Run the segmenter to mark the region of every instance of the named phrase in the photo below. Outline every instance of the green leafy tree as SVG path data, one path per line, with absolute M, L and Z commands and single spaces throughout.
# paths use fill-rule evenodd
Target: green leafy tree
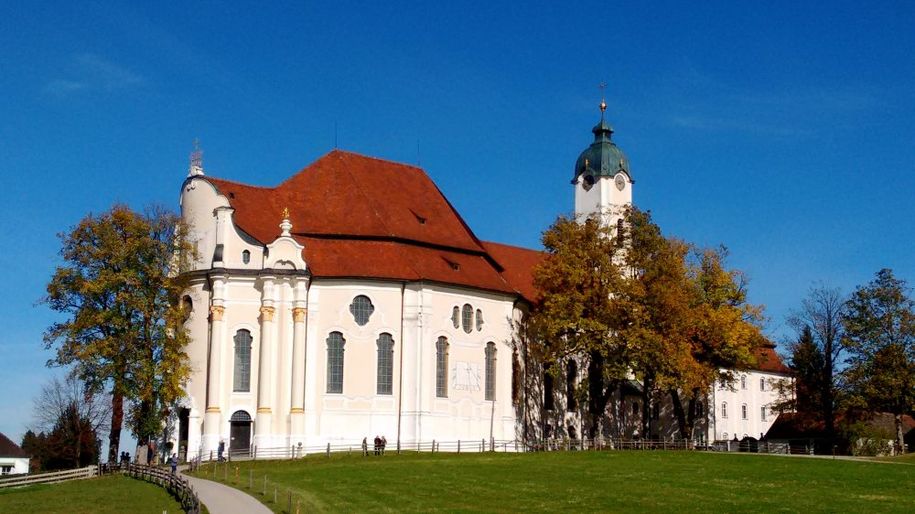
M 181 395 L 181 386 L 189 375 L 189 367 L 184 349 L 187 341 L 179 299 L 187 280 L 179 271 L 193 256 L 185 235 L 187 231 L 177 216 L 158 208 L 141 215 L 119 205 L 98 216 L 88 215 L 69 233 L 61 235 L 63 264 L 57 268 L 47 287 L 45 302 L 54 310 L 67 315 L 67 319 L 52 325 L 45 333 L 45 346 L 57 352 L 48 365 L 73 365 L 75 374 L 94 390 L 109 389 L 111 393 L 111 415 L 108 460 L 116 461 L 124 418 L 124 399 L 132 401 L 131 425 L 138 439 L 146 439 L 155 433 L 167 406 Z
M 915 408 L 915 302 L 909 297 L 906 282 L 896 278 L 890 269 L 881 269 L 867 285 L 858 287 L 847 302 L 843 322 L 845 332 L 844 343 L 848 350 L 849 357 L 846 375 L 854 403 L 873 411 L 884 411 L 892 413 L 895 417 L 896 439 L 895 443 L 897 451 L 905 452 L 902 427 L 902 416 Z

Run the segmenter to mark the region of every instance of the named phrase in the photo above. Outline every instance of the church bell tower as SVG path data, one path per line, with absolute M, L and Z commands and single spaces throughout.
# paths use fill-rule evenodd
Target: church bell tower
M 632 204 L 632 186 L 634 182 L 631 177 L 628 160 L 618 146 L 611 140 L 613 129 L 605 120 L 606 102 L 602 100 L 600 104 L 601 117 L 599 122 L 592 130 L 595 140 L 579 156 L 575 165 L 575 173 L 572 182 L 575 192 L 575 217 L 581 219 L 594 215 L 599 215 L 604 223 L 610 226 L 616 225 L 622 216 L 624 209 Z

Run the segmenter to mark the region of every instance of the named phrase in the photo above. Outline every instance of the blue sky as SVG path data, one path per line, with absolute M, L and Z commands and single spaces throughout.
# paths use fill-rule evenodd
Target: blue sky
M 599 82 L 607 82 L 608 117 L 633 168 L 635 203 L 652 211 L 665 232 L 704 245 L 727 244 L 732 265 L 749 273 L 751 301 L 767 305 L 769 335 L 780 341 L 789 334 L 783 319 L 815 281 L 851 290 L 884 266 L 915 283 L 915 226 L 911 209 L 915 178 L 915 3 L 881 2 L 865 7 L 859 2 L 768 3 L 708 2 L 554 3 L 443 2 L 347 4 L 184 2 L 152 7 L 103 2 L 9 3 L 0 18 L 0 165 L 5 200 L 0 218 L 0 281 L 8 291 L 0 307 L 4 336 L 0 346 L 0 430 L 17 441 L 31 421 L 31 400 L 50 374 L 40 334 L 56 317 L 37 303 L 57 262 L 58 234 L 86 215 L 121 201 L 138 208 L 154 202 L 174 208 L 194 138 L 201 138 L 207 173 L 253 184 L 274 185 L 334 147 L 335 133 L 340 149 L 422 165 L 481 238 L 532 247 L 555 215 L 572 210 L 571 169 L 598 118 Z

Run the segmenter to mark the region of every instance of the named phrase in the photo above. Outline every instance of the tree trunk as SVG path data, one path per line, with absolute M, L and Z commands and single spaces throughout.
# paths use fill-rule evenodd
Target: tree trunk
M 678 423 L 678 428 L 681 434 L 683 438 L 687 432 L 687 423 L 686 416 L 681 403 L 678 391 L 675 389 L 670 389 L 669 392 L 671 398 L 673 410 Z
M 651 391 L 653 388 L 653 383 L 650 377 L 646 375 L 643 380 L 642 395 L 642 437 L 645 439 L 652 439 L 652 424 L 651 399 L 652 401 Z
M 894 418 L 896 433 L 896 439 L 897 453 L 904 454 L 906 450 L 904 439 L 903 430 L 903 423 L 902 414 L 895 414 Z
M 120 385 L 116 383 L 112 392 L 112 406 L 111 425 L 109 435 L 109 440 L 108 463 L 118 462 L 118 457 L 120 437 L 124 417 L 123 408 L 124 397 Z

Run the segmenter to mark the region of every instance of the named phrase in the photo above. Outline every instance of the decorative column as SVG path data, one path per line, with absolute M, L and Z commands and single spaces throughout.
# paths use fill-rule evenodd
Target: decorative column
M 305 322 L 307 312 L 305 298 L 307 293 L 306 280 L 297 278 L 294 283 L 294 289 L 295 295 L 294 306 L 292 310 L 293 318 L 292 390 L 290 411 L 291 421 L 291 443 L 296 444 L 303 443 L 305 429 L 304 416 L 305 376 L 305 345 L 306 329 Z
M 207 404 L 204 419 L 203 447 L 205 451 L 216 451 L 221 435 L 222 423 L 220 405 L 221 407 L 222 379 L 222 349 L 225 337 L 225 324 L 223 319 L 225 311 L 223 294 L 225 288 L 226 276 L 213 277 L 212 292 L 212 302 L 209 319 L 210 324 L 209 361 L 207 372 Z
M 272 442 L 272 412 L 271 408 L 272 398 L 271 392 L 273 383 L 277 378 L 271 375 L 274 340 L 274 320 L 275 310 L 273 297 L 274 293 L 274 277 L 265 277 L 263 283 L 262 305 L 260 309 L 261 319 L 260 350 L 258 380 L 258 396 L 255 432 L 255 443 L 259 446 L 270 446 Z

